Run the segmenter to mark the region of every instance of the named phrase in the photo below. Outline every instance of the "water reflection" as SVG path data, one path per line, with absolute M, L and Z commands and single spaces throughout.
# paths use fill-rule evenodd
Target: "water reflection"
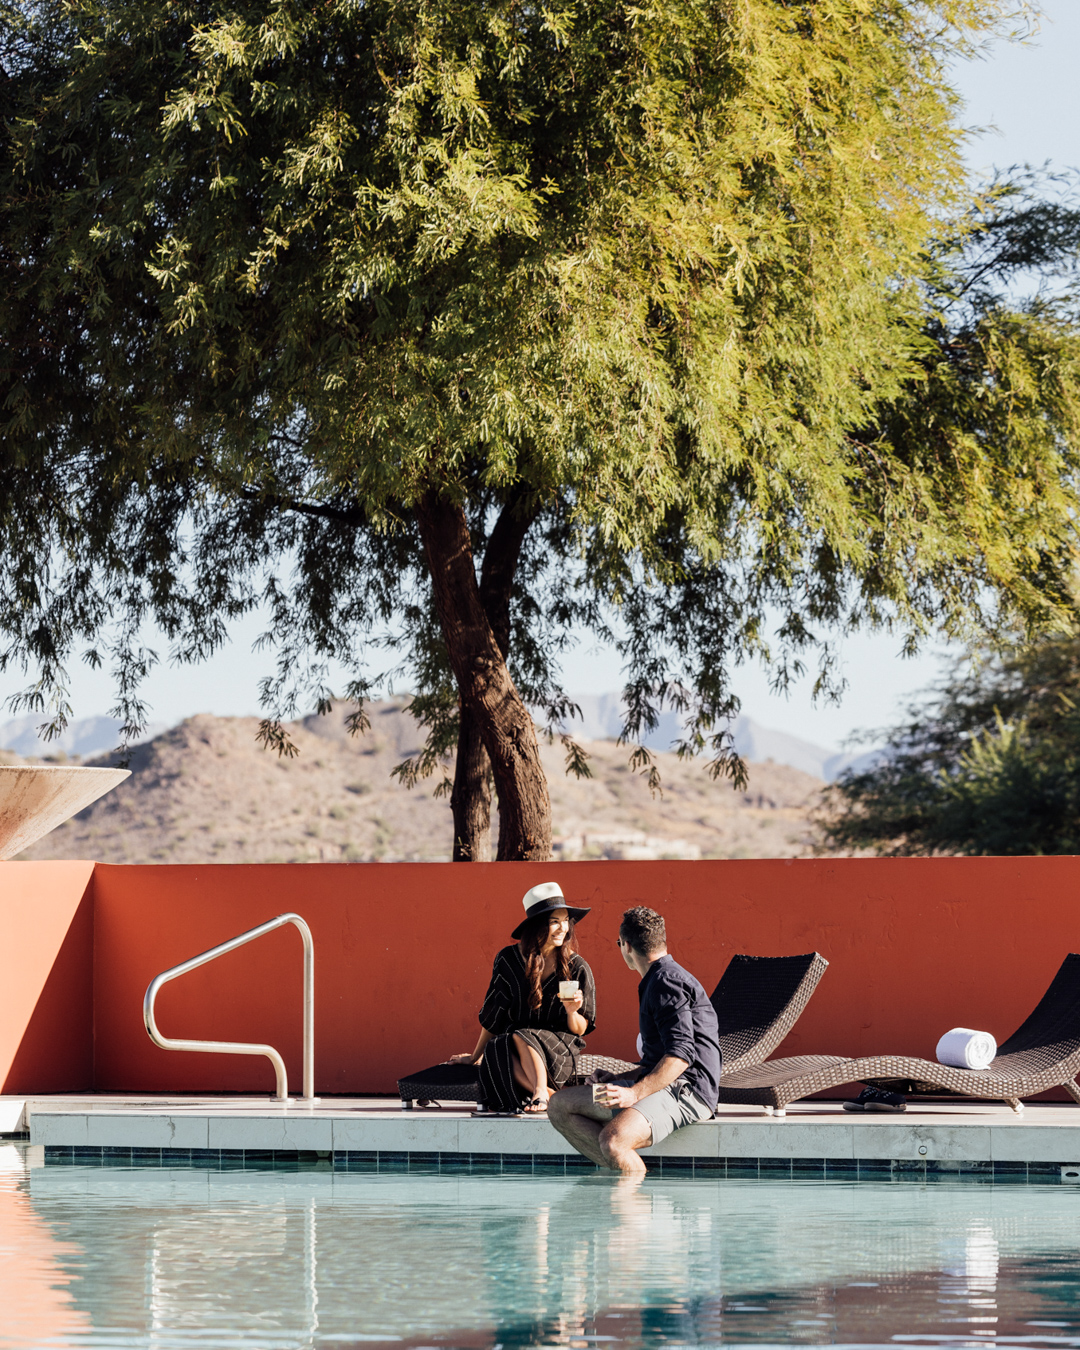
M 60 1262 L 77 1252 L 76 1246 L 57 1242 L 45 1221 L 36 1213 L 24 1183 L 23 1152 L 12 1145 L 0 1144 L 0 1335 L 9 1345 L 38 1345 L 51 1338 L 71 1337 L 90 1330 L 90 1317 L 76 1308 Z
M 937 1303 L 943 1307 L 943 1322 L 965 1324 L 972 1328 L 979 1324 L 976 1334 L 996 1335 L 988 1327 L 998 1322 L 996 1294 L 999 1268 L 999 1244 L 993 1232 L 984 1225 L 972 1225 L 962 1240 L 963 1246 L 955 1259 L 951 1249 L 956 1244 L 946 1243 L 943 1249 L 942 1275 Z M 944 1308 L 952 1305 L 951 1315 L 944 1317 Z
M 264 1347 L 461 1348 L 465 1350 L 596 1350 L 733 1344 L 975 1346 L 997 1343 L 1080 1347 L 1080 1188 L 776 1184 L 653 1179 L 627 1185 L 610 1178 L 470 1177 L 22 1168 L 10 1145 L 0 1159 L 0 1318 L 0 1347 Z

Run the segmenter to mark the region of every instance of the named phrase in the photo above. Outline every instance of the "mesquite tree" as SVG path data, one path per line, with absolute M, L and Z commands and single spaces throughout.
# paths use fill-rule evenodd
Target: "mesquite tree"
M 582 627 L 618 642 L 626 660 L 627 739 L 640 739 L 665 701 L 685 713 L 687 754 L 711 745 L 715 770 L 742 773 L 724 730 L 733 661 L 761 654 L 784 676 L 830 625 L 891 622 L 910 634 L 996 622 L 1048 629 L 1068 622 L 1074 554 L 1075 339 L 1070 316 L 962 301 L 971 254 L 947 222 L 993 217 L 994 199 L 971 214 L 945 67 L 996 21 L 991 0 L 667 0 L 534 6 L 515 0 L 229 0 L 5 0 L 0 218 L 2 417 L 11 478 L 0 482 L 4 660 L 40 664 L 32 701 L 61 684 L 64 659 L 85 638 L 91 660 L 116 659 L 125 714 L 139 721 L 140 623 L 153 617 L 185 661 L 212 651 L 238 613 L 265 604 L 278 665 L 265 682 L 265 739 L 287 750 L 281 719 L 312 694 L 325 707 L 327 662 L 344 661 L 354 676 L 340 695 L 363 702 L 375 650 L 396 649 L 429 740 L 403 775 L 429 773 L 456 747 L 452 794 L 456 859 L 487 857 L 492 779 L 500 808 L 499 858 L 548 858 L 551 814 L 530 707 L 556 725 L 569 711 L 558 677 L 558 651 Z
M 1072 636 L 1044 639 L 1018 651 L 969 653 L 926 698 L 907 708 L 903 722 L 883 734 L 888 749 L 870 770 L 848 774 L 830 787 L 821 819 L 826 845 L 835 850 L 870 850 L 889 856 L 946 854 L 1003 855 L 1075 854 L 1080 846 L 1080 642 Z

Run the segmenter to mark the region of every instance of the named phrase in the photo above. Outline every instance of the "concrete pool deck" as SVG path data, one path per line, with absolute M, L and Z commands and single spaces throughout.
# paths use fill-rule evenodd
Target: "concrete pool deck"
M 474 1118 L 462 1104 L 447 1104 L 440 1110 L 403 1111 L 395 1099 L 333 1097 L 312 1105 L 277 1106 L 266 1097 L 59 1095 L 0 1097 L 0 1133 L 29 1135 L 29 1143 L 43 1147 L 45 1163 L 239 1164 L 313 1156 L 331 1159 L 333 1167 L 467 1165 L 566 1168 L 583 1165 L 545 1118 Z M 714 1120 L 686 1128 L 643 1155 L 663 1170 L 699 1169 L 735 1175 L 877 1174 L 898 1170 L 1080 1180 L 1080 1105 L 1033 1102 L 1020 1115 L 993 1103 L 930 1102 L 911 1104 L 905 1114 L 856 1114 L 843 1111 L 840 1101 L 808 1101 L 792 1105 L 784 1118 L 771 1117 L 755 1107 L 725 1107 Z

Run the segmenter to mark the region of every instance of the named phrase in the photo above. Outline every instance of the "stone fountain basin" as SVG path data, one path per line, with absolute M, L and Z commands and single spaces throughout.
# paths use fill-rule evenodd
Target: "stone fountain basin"
M 0 860 L 12 858 L 130 776 L 129 770 L 65 765 L 18 765 L 0 767 Z

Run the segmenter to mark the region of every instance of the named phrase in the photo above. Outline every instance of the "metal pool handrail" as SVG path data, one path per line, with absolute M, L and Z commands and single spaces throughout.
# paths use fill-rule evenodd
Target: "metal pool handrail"
M 143 1015 L 147 1033 L 154 1044 L 165 1050 L 264 1055 L 272 1061 L 276 1077 L 275 1099 L 288 1103 L 287 1074 L 283 1059 L 277 1050 L 266 1044 L 186 1040 L 165 1037 L 159 1032 L 154 1015 L 154 1005 L 158 992 L 163 985 L 288 923 L 294 924 L 300 931 L 304 946 L 303 1043 L 303 1102 L 314 1103 L 314 952 L 311 931 L 302 917 L 294 913 L 285 913 L 181 963 L 159 974 L 151 981 L 144 996 Z

